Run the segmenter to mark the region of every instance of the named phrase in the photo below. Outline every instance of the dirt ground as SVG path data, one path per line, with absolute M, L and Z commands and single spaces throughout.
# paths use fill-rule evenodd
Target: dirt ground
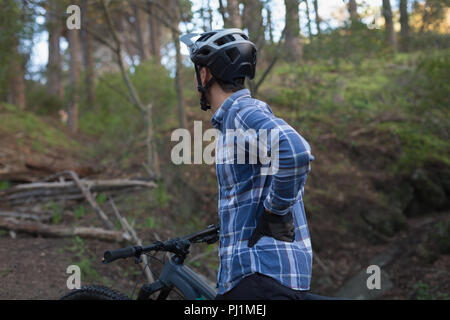
M 68 265 L 80 263 L 77 256 L 71 251 L 74 245 L 73 239 L 38 238 L 21 235 L 15 239 L 3 236 L 0 240 L 0 299 L 57 299 L 69 291 L 66 284 L 69 276 L 66 272 Z M 101 264 L 101 258 L 105 250 L 112 248 L 113 244 L 92 240 L 85 240 L 85 245 L 90 252 L 92 268 L 101 274 L 101 278 L 83 279 L 83 271 L 82 273 L 81 284 L 102 283 L 110 284 L 114 283 L 114 287 L 127 293 L 131 292 L 133 282 L 125 277 L 126 272 L 119 264 L 105 266 Z M 133 261 L 128 264 L 133 267 Z

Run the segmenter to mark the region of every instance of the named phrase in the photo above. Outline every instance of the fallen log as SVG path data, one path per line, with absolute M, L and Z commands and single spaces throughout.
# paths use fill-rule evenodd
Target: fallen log
M 0 217 L 8 217 L 37 221 L 42 222 L 49 221 L 53 218 L 51 214 L 35 214 L 25 213 L 10 211 L 0 211 Z
M 107 230 L 95 227 L 81 227 L 71 226 L 71 227 L 56 225 L 49 225 L 38 222 L 23 221 L 10 217 L 6 218 L 0 218 L 0 229 L 4 229 L 17 232 L 22 232 L 37 235 L 48 237 L 69 237 L 78 236 L 82 238 L 88 238 L 101 240 L 118 242 L 129 241 L 131 237 L 126 233 L 113 230 Z
M 110 192 L 114 192 L 128 190 L 135 190 L 138 188 L 152 188 L 156 186 L 154 182 L 150 181 L 131 179 L 92 180 L 78 179 L 78 182 L 74 179 L 70 181 L 46 182 L 40 182 L 21 184 L 5 190 L 0 191 L 0 202 L 11 202 L 16 204 L 26 202 L 41 202 L 53 199 L 79 199 L 84 197 L 82 189 L 86 189 L 93 193 Z

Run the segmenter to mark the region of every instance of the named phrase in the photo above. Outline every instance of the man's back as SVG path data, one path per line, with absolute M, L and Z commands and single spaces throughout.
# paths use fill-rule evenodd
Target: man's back
M 309 290 L 312 261 L 312 251 L 303 202 L 303 189 L 312 158 L 309 144 L 291 127 L 283 120 L 275 117 L 268 105 L 251 97 L 249 91 L 245 89 L 236 92 L 224 102 L 214 115 L 211 122 L 220 131 L 216 151 L 216 167 L 219 185 L 220 247 L 219 251 L 220 263 L 218 278 L 219 295 L 227 292 L 246 276 L 255 273 L 261 273 L 277 280 L 285 286 L 298 290 Z M 259 218 L 264 209 L 279 215 L 292 214 L 295 228 L 295 242 L 287 242 L 264 236 L 252 247 L 248 247 L 248 241 L 254 232 Z M 261 147 L 265 143 L 268 156 L 261 157 Z M 266 164 L 267 157 L 272 161 Z

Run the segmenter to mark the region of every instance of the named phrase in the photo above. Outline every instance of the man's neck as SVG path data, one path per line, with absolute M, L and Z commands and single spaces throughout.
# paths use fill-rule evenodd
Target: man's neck
M 209 103 L 210 101 L 212 111 L 215 112 L 225 101 L 225 100 L 229 98 L 233 93 L 226 92 L 224 91 L 216 84 L 211 87 L 210 92 Z

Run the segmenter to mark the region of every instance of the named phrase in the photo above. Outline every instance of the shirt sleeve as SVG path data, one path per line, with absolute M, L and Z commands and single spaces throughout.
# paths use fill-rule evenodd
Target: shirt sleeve
M 286 123 L 283 119 L 277 118 L 270 113 L 256 108 L 248 108 L 241 111 L 236 114 L 235 123 L 236 128 L 244 130 L 254 129 L 257 133 L 259 143 L 261 140 L 260 132 L 264 132 L 264 128 L 267 133 L 267 146 L 270 152 L 272 172 L 268 171 L 273 177 L 268 194 L 263 203 L 264 207 L 269 211 L 276 214 L 283 215 L 289 212 L 290 208 L 303 197 L 303 190 L 307 176 L 310 170 L 310 163 L 314 158 L 311 153 L 311 149 L 308 143 L 296 130 Z M 277 139 L 273 142 L 270 141 L 272 136 Z

